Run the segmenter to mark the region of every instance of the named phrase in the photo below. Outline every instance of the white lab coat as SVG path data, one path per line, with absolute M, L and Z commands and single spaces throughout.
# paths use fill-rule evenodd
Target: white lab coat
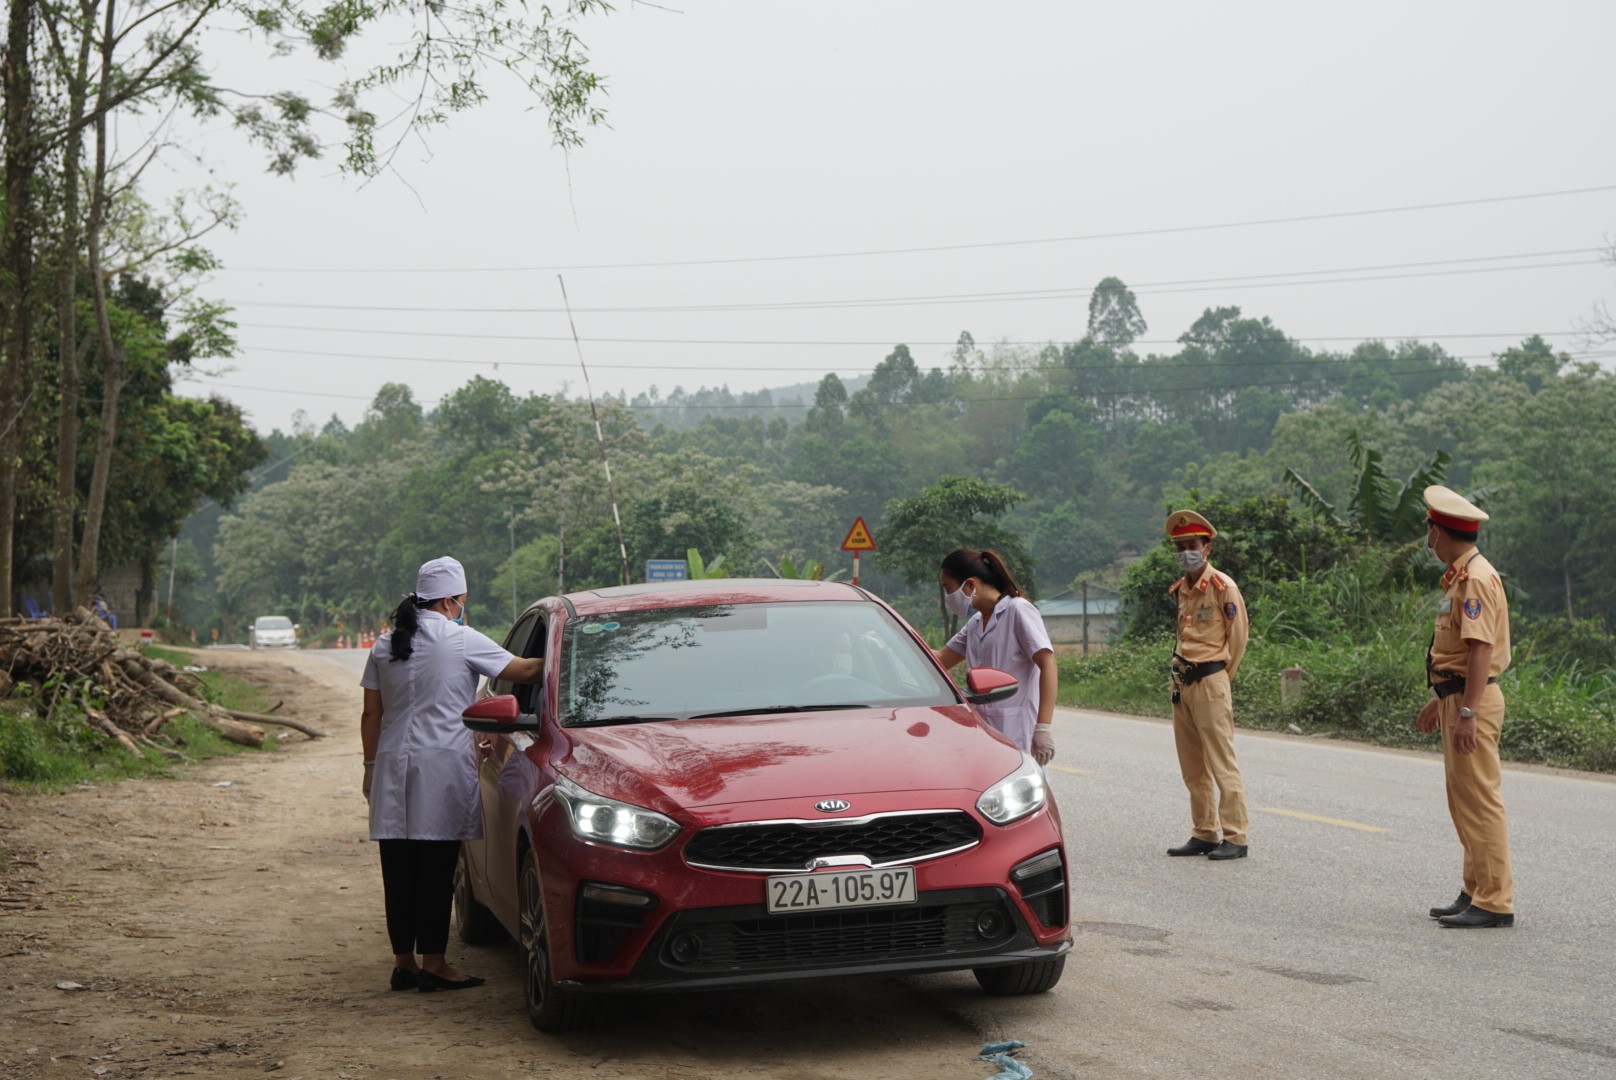
M 1025 598 L 1006 596 L 996 604 L 990 619 L 984 621 L 980 612 L 975 612 L 947 643 L 947 648 L 965 657 L 968 668 L 989 667 L 1004 671 L 1018 679 L 1016 694 L 1000 702 L 975 706 L 982 719 L 1029 752 L 1040 703 L 1040 670 L 1032 658 L 1039 652 L 1053 648 L 1041 616 L 1035 606 Z
M 370 799 L 370 839 L 466 840 L 482 838 L 473 736 L 461 723 L 461 714 L 475 697 L 478 676 L 495 677 L 515 657 L 481 632 L 454 623 L 436 611 L 421 610 L 410 659 L 398 662 L 391 661 L 391 631 L 380 635 L 367 658 L 360 686 L 380 692 L 383 710 Z

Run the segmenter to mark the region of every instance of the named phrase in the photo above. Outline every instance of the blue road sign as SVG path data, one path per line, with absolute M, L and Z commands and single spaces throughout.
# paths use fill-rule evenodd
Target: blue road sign
M 680 581 L 688 579 L 688 568 L 687 561 L 682 559 L 651 559 L 646 562 L 646 582 L 667 581 Z

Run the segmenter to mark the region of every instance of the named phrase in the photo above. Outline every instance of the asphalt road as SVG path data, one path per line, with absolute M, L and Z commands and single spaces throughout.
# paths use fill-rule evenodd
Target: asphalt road
M 1426 914 L 1430 905 L 1449 903 L 1460 889 L 1460 850 L 1447 815 L 1440 754 L 1387 752 L 1330 741 L 1241 733 L 1236 743 L 1251 812 L 1249 859 L 1220 863 L 1163 853 L 1189 835 L 1187 802 L 1166 723 L 1063 710 L 1057 718 L 1060 752 L 1051 773 L 1074 866 L 1074 949 L 1062 982 L 1050 995 L 1018 1002 L 955 998 L 951 1004 L 983 1029 L 1026 1041 L 1036 1054 L 1038 1076 L 1283 1077 L 1616 1077 L 1616 782 L 1544 769 L 1507 768 L 1503 792 L 1510 817 L 1517 920 L 1512 930 L 1441 930 Z
M 904 1076 L 903 1055 L 912 1047 L 917 1076 L 938 1076 L 938 1051 L 959 1065 L 947 1076 L 982 1077 L 994 1070 L 970 1059 L 980 1042 L 1012 1037 L 1029 1044 L 1023 1056 L 1038 1078 L 1179 1077 L 1183 1078 L 1616 1077 L 1616 781 L 1537 768 L 1507 768 L 1503 788 L 1511 826 L 1517 921 L 1509 930 L 1440 930 L 1426 910 L 1451 901 L 1460 888 L 1460 850 L 1447 814 L 1439 754 L 1375 750 L 1341 742 L 1241 732 L 1236 741 L 1251 812 L 1251 857 L 1226 863 L 1164 855 L 1189 835 L 1187 802 L 1166 723 L 1063 709 L 1057 715 L 1059 755 L 1050 769 L 1073 865 L 1075 943 L 1062 982 L 1048 995 L 988 999 L 968 973 L 842 981 L 634 999 L 600 1030 L 566 1039 L 571 1050 L 645 1061 L 688 1060 L 716 1075 Z M 497 948 L 478 961 L 515 985 L 515 952 Z M 880 1069 L 849 1073 L 852 1063 L 880 1050 Z M 361 655 L 324 654 L 357 672 Z

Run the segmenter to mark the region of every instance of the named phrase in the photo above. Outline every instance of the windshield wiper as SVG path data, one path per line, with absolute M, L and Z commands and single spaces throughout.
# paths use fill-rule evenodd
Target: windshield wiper
M 570 721 L 565 726 L 570 728 L 581 727 L 677 721 L 684 718 L 676 716 L 650 715 L 617 715 L 611 716 Z
M 698 714 L 693 714 L 689 719 L 716 718 L 774 713 L 804 712 L 813 711 L 829 711 L 868 708 L 873 706 L 856 703 L 844 704 L 800 705 L 779 705 L 761 706 Z

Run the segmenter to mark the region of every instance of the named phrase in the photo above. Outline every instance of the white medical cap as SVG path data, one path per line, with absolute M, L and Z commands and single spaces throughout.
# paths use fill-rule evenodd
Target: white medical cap
M 422 601 L 459 596 L 467 592 L 466 576 L 462 564 L 452 557 L 444 556 L 426 562 L 419 568 L 415 593 Z

